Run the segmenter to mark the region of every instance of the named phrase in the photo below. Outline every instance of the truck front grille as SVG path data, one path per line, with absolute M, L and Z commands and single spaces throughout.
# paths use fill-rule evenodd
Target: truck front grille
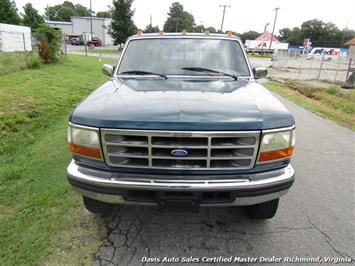
M 107 165 L 117 167 L 143 168 L 158 169 L 193 169 L 200 170 L 213 169 L 217 170 L 226 169 L 248 169 L 253 168 L 257 155 L 260 133 L 259 131 L 221 132 L 217 131 L 213 132 L 209 131 L 204 132 L 174 131 L 153 131 L 133 130 L 101 129 L 101 136 L 103 147 L 103 151 Z M 182 157 L 177 157 L 173 155 L 173 150 L 183 150 L 186 155 Z

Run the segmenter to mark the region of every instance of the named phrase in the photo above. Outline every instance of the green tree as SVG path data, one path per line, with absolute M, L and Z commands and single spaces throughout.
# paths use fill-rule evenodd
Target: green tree
M 0 0 L 0 23 L 12 24 L 19 25 L 21 20 L 17 12 L 17 10 L 16 5 L 14 1 L 6 0 Z
M 289 43 L 295 45 L 302 45 L 303 41 L 303 34 L 300 28 L 299 27 L 295 27 L 291 29 L 289 28 L 284 28 L 279 30 L 279 37 L 280 41 L 288 42 Z
M 150 24 L 149 23 L 143 31 L 145 33 L 155 33 L 160 31 L 159 27 L 157 26 L 153 26 Z
M 24 13 L 20 14 L 22 15 L 22 21 L 23 25 L 31 27 L 32 30 L 34 30 L 38 28 L 42 25 L 44 24 L 44 20 L 42 16 L 40 14 L 39 16 L 38 10 L 37 10 L 33 7 L 31 3 L 28 3 L 23 7 Z
M 59 4 L 54 6 L 47 6 L 45 9 L 45 16 L 48 20 L 59 21 L 69 21 L 71 20 L 71 16 L 89 16 L 91 11 L 86 8 L 86 7 L 79 4 L 74 5 L 72 2 L 68 1 L 64 1 L 63 4 Z
M 76 12 L 76 16 L 90 16 L 90 14 L 91 12 L 91 15 L 95 15 L 95 12 L 90 10 L 91 9 L 87 9 L 85 6 L 78 4 L 77 3 L 74 7 L 74 8 Z
M 207 27 L 205 30 L 211 33 L 217 33 L 217 31 L 214 27 L 210 26 L 211 27 Z
M 107 18 L 111 18 L 111 14 L 110 11 L 100 11 L 96 13 L 97 18 L 98 17 Z
M 129 36 L 134 34 L 138 30 L 133 21 L 134 10 L 132 10 L 132 6 L 133 0 L 113 0 L 113 6 L 111 12 L 111 16 L 112 20 L 111 25 L 111 34 L 114 39 L 116 44 L 124 43 Z
M 255 40 L 259 35 L 260 37 L 260 33 L 255 31 L 249 31 L 238 35 L 244 44 L 245 40 Z
M 164 24 L 164 31 L 169 32 L 179 32 L 183 29 L 185 29 L 190 32 L 192 32 L 194 28 L 195 24 L 194 22 L 194 18 L 192 14 L 186 11 L 184 11 L 183 5 L 177 2 L 173 2 L 170 8 L 170 12 L 168 13 L 168 17 L 165 23 Z
M 289 28 L 283 28 L 279 30 L 279 36 L 278 36 L 280 40 L 285 41 L 287 41 L 290 37 L 291 35 L 292 37 L 292 30 Z
M 317 19 L 313 19 L 302 23 L 301 27 L 302 37 L 306 38 L 310 38 L 313 44 L 317 46 L 321 46 L 321 42 L 322 40 L 327 34 L 325 31 L 325 23 L 322 21 Z
M 287 28 L 280 29 L 279 34 L 280 40 L 296 45 L 302 45 L 304 39 L 308 38 L 312 41 L 312 46 L 329 47 L 340 47 L 346 40 L 350 39 L 355 35 L 355 31 L 346 28 L 341 31 L 335 24 L 330 22 L 326 23 L 322 21 L 317 19 L 313 19 L 305 22 L 302 24 L 301 28 L 297 27 L 291 29 Z
M 303 38 L 310 38 L 313 46 L 320 46 L 324 47 L 329 46 L 334 47 L 338 47 L 341 45 L 342 39 L 343 34 L 335 24 L 330 22 L 326 23 L 318 19 L 314 19 L 309 21 L 304 22 L 301 27 L 302 35 Z
M 194 30 L 192 31 L 202 33 L 205 31 L 205 27 L 201 24 L 199 26 L 198 24 L 195 28 L 194 26 Z

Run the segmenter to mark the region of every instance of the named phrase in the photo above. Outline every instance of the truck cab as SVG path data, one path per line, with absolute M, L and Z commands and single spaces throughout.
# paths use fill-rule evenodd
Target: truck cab
M 275 215 L 280 197 L 285 195 L 294 182 L 294 170 L 290 163 L 295 143 L 295 121 L 292 115 L 277 98 L 255 80 L 268 74 L 266 69 L 252 69 L 240 39 L 230 34 L 162 33 L 153 34 L 137 34 L 127 40 L 117 65 L 104 65 L 103 70 L 110 78 L 79 104 L 70 116 L 68 128 L 68 144 L 74 156 L 67 169 L 68 182 L 83 196 L 84 204 L 89 211 L 96 213 L 108 213 L 116 204 L 155 205 L 163 212 L 197 212 L 201 207 L 245 206 L 250 216 L 257 219 L 269 219 Z

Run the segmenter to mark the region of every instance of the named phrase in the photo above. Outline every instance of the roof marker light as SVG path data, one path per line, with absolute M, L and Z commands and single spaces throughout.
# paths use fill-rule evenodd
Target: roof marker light
M 205 30 L 204 33 L 206 35 L 210 35 L 210 32 L 207 30 Z
M 159 35 L 164 35 L 164 30 L 160 30 L 159 33 Z
M 142 31 L 137 31 L 137 36 L 141 36 L 142 35 Z
M 186 29 L 182 29 L 181 33 L 183 34 L 181 35 L 186 35 L 187 31 Z
M 234 34 L 230 31 L 228 31 L 227 35 L 228 37 L 232 37 L 233 35 Z

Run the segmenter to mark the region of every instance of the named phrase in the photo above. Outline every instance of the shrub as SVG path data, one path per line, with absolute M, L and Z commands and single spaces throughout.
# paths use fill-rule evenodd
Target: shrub
M 39 45 L 38 49 L 40 58 L 41 58 L 44 63 L 51 63 L 57 61 L 60 48 L 60 31 L 58 31 L 46 25 L 42 25 L 40 28 L 36 29 L 36 31 L 39 41 Z
M 43 62 L 47 64 L 50 63 L 55 60 L 55 57 L 52 52 L 49 48 L 48 42 L 46 38 L 43 36 L 41 36 L 40 39 L 39 45 L 38 49 L 39 55 Z
M 27 65 L 28 68 L 31 69 L 36 69 L 40 68 L 40 67 L 42 63 L 40 58 L 38 54 L 31 54 L 31 55 L 28 60 Z
M 340 87 L 335 85 L 328 87 L 326 90 L 327 93 L 332 94 L 336 94 L 340 91 Z
M 310 98 L 316 98 L 316 95 L 317 89 L 309 86 L 304 85 L 297 88 L 297 90 L 302 94 Z

